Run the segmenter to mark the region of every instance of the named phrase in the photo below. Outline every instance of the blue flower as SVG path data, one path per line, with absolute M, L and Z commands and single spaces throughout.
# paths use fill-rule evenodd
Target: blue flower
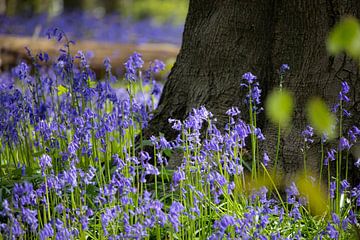
M 339 143 L 339 151 L 348 150 L 349 150 L 351 146 L 350 146 L 349 142 L 345 137 L 341 137 Z
M 336 151 L 335 149 L 329 149 L 331 150 L 327 151 L 327 155 L 324 160 L 324 165 L 328 165 L 329 160 L 332 161 L 336 160 L 335 159 L 335 155 Z
M 46 168 L 51 167 L 52 167 L 52 160 L 50 156 L 46 154 L 44 154 L 40 157 L 39 162 L 39 163 L 43 173 L 45 172 Z
M 136 81 L 138 78 L 136 74 L 138 69 L 142 68 L 144 62 L 141 57 L 142 57 L 142 55 L 136 52 L 134 52 L 125 63 L 125 67 L 126 71 L 125 76 L 128 81 Z
M 349 182 L 345 179 L 343 181 L 342 180 L 340 184 L 341 186 L 340 190 L 341 192 L 341 193 L 345 191 L 346 189 L 350 187 L 350 186 Z
M 246 72 L 248 73 L 243 74 L 242 79 L 246 80 L 248 84 L 251 84 L 258 78 L 250 72 Z
M 330 189 L 330 198 L 334 199 L 333 198 L 335 197 L 336 183 L 335 181 L 331 181 L 330 184 L 329 191 Z
M 54 236 L 54 231 L 52 227 L 51 223 L 46 223 L 48 224 L 45 224 L 44 228 L 41 230 L 39 235 L 40 239 L 41 240 L 45 240 L 50 238 Z
M 270 159 L 267 153 L 265 152 L 264 151 L 263 158 L 263 162 L 264 166 L 268 166 L 268 164 L 270 161 Z
M 339 237 L 339 233 L 332 224 L 328 223 L 328 224 L 326 228 L 328 234 L 331 239 L 338 239 Z
M 313 133 L 313 128 L 311 126 L 307 125 L 305 130 L 302 133 L 303 138 L 304 136 L 304 141 L 307 143 L 311 143 L 315 140 L 312 139 Z
M 179 218 L 182 211 L 185 209 L 183 205 L 180 203 L 176 201 L 174 201 L 170 207 L 168 215 L 168 220 L 172 225 L 176 233 L 177 232 L 179 231 L 180 222 Z
M 290 70 L 290 68 L 288 64 L 282 64 L 280 67 L 280 74 L 284 74 L 286 71 Z

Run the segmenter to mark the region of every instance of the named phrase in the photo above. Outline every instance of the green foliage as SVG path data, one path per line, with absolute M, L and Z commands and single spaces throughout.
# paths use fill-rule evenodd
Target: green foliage
M 283 127 L 287 126 L 291 120 L 292 115 L 294 106 L 294 102 L 293 97 L 291 93 L 285 90 L 274 90 L 268 97 L 266 103 L 266 113 L 269 118 L 272 122 L 276 124 L 280 124 Z
M 306 109 L 307 107 L 307 116 L 309 121 L 311 125 L 319 135 L 326 134 L 329 138 L 333 138 L 334 136 L 334 129 L 336 121 L 335 117 L 330 111 L 328 107 L 324 101 L 322 99 L 318 98 L 312 98 L 308 103 Z
M 68 89 L 62 85 L 59 85 L 57 88 L 58 92 L 58 96 L 60 96 L 68 92 Z
M 121 9 L 124 14 L 136 19 L 140 19 L 149 17 L 153 17 L 157 21 L 160 23 L 171 21 L 178 24 L 184 23 L 188 8 L 188 0 L 145 0 L 147 1 L 141 0 L 136 0 L 132 1 L 123 1 L 121 5 L 123 5 Z
M 330 54 L 336 55 L 343 51 L 348 54 L 355 59 L 359 58 L 360 54 L 360 23 L 356 18 L 352 17 L 346 17 L 339 22 L 331 31 L 328 37 L 327 42 L 327 48 Z

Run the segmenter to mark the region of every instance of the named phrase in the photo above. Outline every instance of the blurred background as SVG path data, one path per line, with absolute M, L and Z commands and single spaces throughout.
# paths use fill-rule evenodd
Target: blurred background
M 0 34 L 14 34 L 24 36 L 44 36 L 49 27 L 60 27 L 72 40 L 88 39 L 100 41 L 133 43 L 160 42 L 176 44 L 180 44 L 183 26 L 187 11 L 188 0 L 0 0 Z
M 104 58 L 109 57 L 113 63 L 114 69 L 120 71 L 128 56 L 135 52 L 140 52 L 143 56 L 146 63 L 156 59 L 160 59 L 167 63 L 170 69 L 179 50 L 182 38 L 182 33 L 188 6 L 188 0 L 0 0 L 0 73 L 8 71 L 25 59 L 30 60 L 24 47 L 28 47 L 33 53 L 47 52 L 54 61 L 61 45 L 54 40 L 49 41 L 46 36 L 46 32 L 51 28 L 57 27 L 63 31 L 69 39 L 77 43 L 72 48 L 72 54 L 76 54 L 80 50 L 88 53 L 92 68 L 97 72 L 102 72 Z

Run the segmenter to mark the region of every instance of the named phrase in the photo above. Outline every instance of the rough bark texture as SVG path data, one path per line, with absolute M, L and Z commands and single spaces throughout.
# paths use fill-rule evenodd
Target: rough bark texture
M 287 75 L 284 86 L 295 94 L 296 106 L 292 128 L 283 133 L 280 161 L 282 170 L 289 176 L 302 168 L 302 152 L 303 140 L 300 133 L 306 127 L 305 102 L 312 96 L 321 96 L 329 105 L 336 102 L 341 80 L 347 80 L 354 91 L 351 96 L 356 104 L 350 109 L 355 115 L 349 122 L 359 122 L 360 98 L 357 64 L 346 56 L 330 57 L 327 53 L 325 43 L 327 35 L 331 28 L 342 16 L 349 15 L 360 17 L 360 4 L 355 0 L 292 0 L 288 1 L 274 0 L 191 0 L 184 30 L 182 47 L 165 87 L 156 113 L 144 135 L 148 136 L 162 132 L 169 138 L 173 138 L 178 134 L 172 131 L 167 121 L 168 118 L 184 119 L 193 108 L 205 105 L 217 118 L 220 126 L 226 122 L 225 111 L 233 106 L 239 106 L 245 119 L 247 112 L 243 102 L 245 91 L 240 88 L 240 81 L 243 73 L 250 71 L 257 75 L 263 91 L 263 99 L 267 92 L 278 85 L 278 76 L 276 71 L 282 63 L 288 63 L 291 67 L 291 73 Z M 263 119 L 262 123 L 267 139 L 264 149 L 274 156 L 277 130 Z M 310 169 L 318 169 L 320 157 L 317 147 L 311 149 L 308 163 Z

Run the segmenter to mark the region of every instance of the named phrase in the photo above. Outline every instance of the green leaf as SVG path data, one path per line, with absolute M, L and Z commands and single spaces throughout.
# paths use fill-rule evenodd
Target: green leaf
M 58 91 L 58 96 L 64 95 L 63 94 L 68 92 L 69 90 L 65 87 L 62 85 L 60 85 L 57 87 Z
M 95 88 L 97 83 L 94 81 L 93 82 L 89 76 L 87 80 L 88 87 L 93 88 Z
M 328 107 L 322 99 L 318 98 L 313 98 L 308 102 L 307 107 L 307 116 L 309 121 L 311 125 L 319 135 L 326 134 L 329 138 L 333 138 L 335 133 L 334 129 L 335 127 L 336 121 L 335 117 L 330 111 Z
M 170 149 L 164 149 L 163 152 L 166 157 L 171 157 L 172 155 L 172 150 Z
M 270 120 L 275 124 L 279 124 L 283 127 L 287 126 L 291 120 L 293 112 L 294 104 L 294 102 L 293 97 L 291 93 L 285 90 L 279 91 L 281 90 L 276 90 L 271 93 L 267 99 L 266 104 L 266 113 Z
M 348 54 L 354 58 L 358 58 L 360 55 L 360 25 L 358 20 L 354 17 L 347 17 L 343 19 L 338 23 L 334 26 L 329 35 L 327 41 L 327 48 L 330 54 L 336 55 L 343 51 L 344 51 Z

